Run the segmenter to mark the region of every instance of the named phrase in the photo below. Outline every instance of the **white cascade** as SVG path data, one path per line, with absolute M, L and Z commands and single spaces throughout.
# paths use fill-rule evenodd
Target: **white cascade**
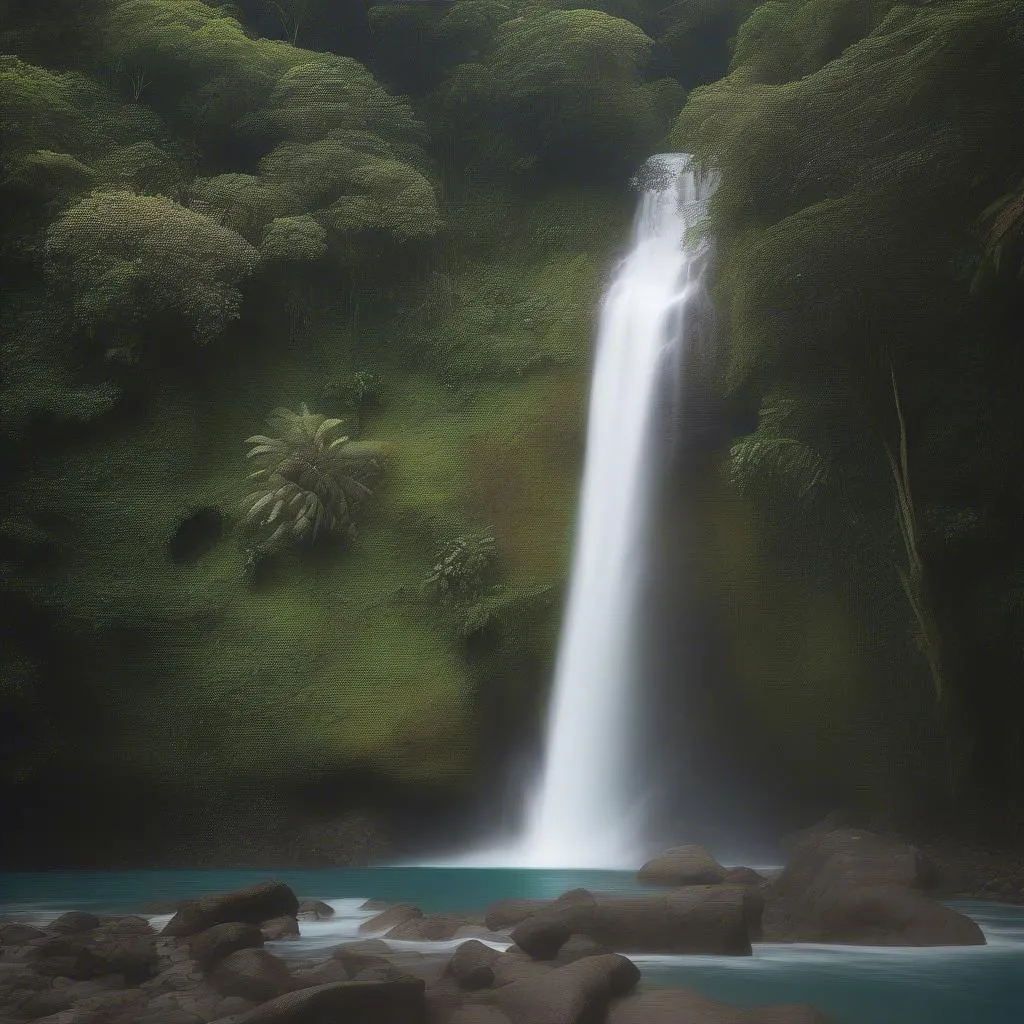
M 687 238 L 687 231 L 704 217 L 711 182 L 696 172 L 688 155 L 667 153 L 650 159 L 640 179 L 642 194 L 634 224 L 631 249 L 618 268 L 601 308 L 589 407 L 585 463 L 568 598 L 560 641 L 546 735 L 544 765 L 527 806 L 523 834 L 504 862 L 530 867 L 635 868 L 644 854 L 644 804 L 648 789 L 643 777 L 643 749 L 636 716 L 639 654 L 637 647 L 641 589 L 649 563 L 652 508 L 658 474 L 658 399 L 666 385 L 677 391 L 681 382 L 664 380 L 667 373 L 678 374 L 687 340 L 683 331 L 688 303 L 700 300 L 706 245 Z
M 641 194 L 629 251 L 616 270 L 601 307 L 589 403 L 585 463 L 569 586 L 548 716 L 543 765 L 528 800 L 519 837 L 438 861 L 443 866 L 501 866 L 535 868 L 636 868 L 645 856 L 644 802 L 650 793 L 643 771 L 643 749 L 636 709 L 640 687 L 638 630 L 641 588 L 648 571 L 653 507 L 662 450 L 657 428 L 665 427 L 658 404 L 665 393 L 677 395 L 688 340 L 685 329 L 691 304 L 701 304 L 707 245 L 686 235 L 703 218 L 714 181 L 696 171 L 688 154 L 660 154 L 649 159 L 637 181 Z

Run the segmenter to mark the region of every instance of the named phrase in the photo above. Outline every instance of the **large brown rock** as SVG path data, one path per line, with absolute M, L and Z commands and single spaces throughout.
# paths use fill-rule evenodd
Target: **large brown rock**
M 313 900 L 305 900 L 300 903 L 297 915 L 300 920 L 322 920 L 329 919 L 335 916 L 335 909 L 323 901 Z
M 466 917 L 440 914 L 433 914 L 411 918 L 389 930 L 386 934 L 386 938 L 407 941 L 444 941 L 453 938 L 458 930 L 468 923 Z
M 491 904 L 486 910 L 484 916 L 485 926 L 492 931 L 499 932 L 512 927 L 549 906 L 551 901 L 535 899 L 510 899 Z
M 272 999 L 290 990 L 294 984 L 287 964 L 280 958 L 263 949 L 245 948 L 234 952 L 225 957 L 209 975 L 209 983 L 223 996 L 238 996 L 258 1002 Z
M 859 830 L 845 829 L 832 832 L 811 831 L 794 844 L 788 864 L 770 888 L 763 915 L 764 940 L 772 942 L 821 942 L 847 944 L 907 946 L 978 945 L 986 943 L 979 927 L 966 916 L 927 899 L 920 890 L 930 887 L 934 876 L 929 860 L 917 849 L 906 844 L 892 842 Z
M 414 905 L 406 903 L 392 906 L 361 924 L 358 929 L 360 933 L 375 933 L 382 934 L 407 921 L 424 917 L 422 911 Z
M 49 925 L 50 930 L 63 934 L 78 934 L 92 931 L 100 926 L 101 922 L 97 916 L 88 912 L 72 911 L 61 915 Z
M 498 951 L 476 940 L 470 940 L 460 945 L 454 952 L 447 966 L 447 971 L 454 977 L 461 988 L 471 990 L 488 987 L 494 983 L 493 964 L 501 955 Z
M 645 863 L 637 874 L 640 881 L 669 886 L 684 886 L 714 884 L 722 882 L 726 874 L 726 869 L 720 865 L 705 847 L 695 844 L 686 844 L 671 849 Z
M 717 1003 L 687 990 L 667 989 L 631 995 L 612 1003 L 605 1024 L 829 1024 L 829 1019 L 811 1007 L 794 1005 L 783 1005 L 771 1007 L 741 1008 Z
M 193 935 L 218 924 L 233 922 L 259 924 L 283 916 L 295 917 L 298 911 L 298 901 L 293 891 L 285 883 L 271 881 L 225 894 L 211 896 L 183 905 L 162 931 L 163 935 L 180 937 Z
M 631 992 L 639 981 L 640 972 L 632 962 L 616 954 L 585 958 L 551 971 L 541 977 L 515 982 L 486 994 L 480 1001 L 497 1006 L 512 1024 L 584 1024 L 601 1019 L 611 1000 Z
M 262 923 L 260 927 L 263 935 L 267 941 L 276 941 L 297 938 L 301 937 L 297 918 L 292 916 L 282 916 Z
M 425 1024 L 424 984 L 420 980 L 409 979 L 382 983 L 348 981 L 290 992 L 237 1016 L 223 1019 L 217 1024 L 324 1024 L 343 1021 L 361 1024 Z
M 537 915 L 527 919 L 513 928 L 511 935 L 513 942 L 533 958 L 539 960 L 553 960 L 571 936 L 573 930 L 568 921 L 556 912 Z
M 189 955 L 205 970 L 209 970 L 228 955 L 241 949 L 263 947 L 265 939 L 262 930 L 256 925 L 234 922 L 216 925 L 192 937 L 188 944 Z

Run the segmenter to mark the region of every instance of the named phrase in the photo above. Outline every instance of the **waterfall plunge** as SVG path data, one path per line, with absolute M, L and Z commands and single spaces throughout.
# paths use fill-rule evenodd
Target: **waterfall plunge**
M 620 265 L 602 305 L 591 389 L 585 464 L 568 599 L 557 660 L 542 774 L 529 804 L 520 848 L 512 859 L 527 867 L 635 868 L 643 857 L 644 805 L 647 790 L 642 778 L 642 737 L 637 735 L 638 639 L 641 588 L 649 562 L 650 529 L 658 465 L 658 398 L 667 370 L 679 370 L 686 340 L 683 329 L 686 306 L 700 296 L 700 269 L 704 263 L 704 246 L 687 247 L 684 234 L 704 215 L 708 188 L 692 170 L 689 156 L 661 155 L 648 162 L 644 189 L 635 220 L 631 250 Z
M 602 304 L 590 396 L 585 463 L 568 598 L 560 640 L 546 739 L 543 769 L 528 802 L 522 833 L 514 842 L 447 861 L 447 865 L 497 865 L 542 868 L 636 868 L 644 857 L 644 803 L 649 791 L 642 772 L 642 737 L 638 736 L 638 630 L 641 590 L 650 560 L 650 530 L 659 465 L 658 408 L 663 391 L 678 395 L 682 362 L 689 340 L 684 335 L 688 306 L 701 301 L 706 245 L 687 246 L 685 232 L 703 218 L 712 181 L 697 176 L 687 155 L 665 154 L 650 158 L 641 177 L 642 194 L 635 220 L 630 251 L 619 266 Z

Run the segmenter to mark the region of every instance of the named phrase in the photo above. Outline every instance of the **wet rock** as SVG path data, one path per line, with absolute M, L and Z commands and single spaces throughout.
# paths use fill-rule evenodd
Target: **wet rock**
M 238 996 L 229 996 L 224 998 L 217 1004 L 215 1020 L 219 1020 L 224 1017 L 242 1014 L 254 1008 L 259 1005 L 251 1001 Z
M 728 869 L 722 881 L 726 884 L 766 887 L 770 884 L 768 879 L 753 869 L 741 866 Z
M 629 993 L 639 981 L 640 971 L 631 961 L 615 953 L 603 956 L 589 957 L 551 971 L 544 976 L 512 983 L 487 994 L 486 1002 L 495 1005 L 515 1024 L 585 1024 L 590 1021 L 601 1020 L 611 1000 Z
M 156 936 L 156 931 L 145 918 L 133 915 L 128 915 L 109 918 L 102 920 L 97 933 L 103 936 L 124 936 L 128 935 L 147 936 Z
M 23 946 L 35 940 L 46 938 L 46 933 L 38 928 L 22 923 L 14 922 L 0 926 L 0 946 L 6 947 Z
M 313 900 L 300 901 L 297 916 L 300 920 L 325 920 L 335 917 L 335 909 L 323 901 Z
M 381 983 L 349 981 L 293 991 L 237 1016 L 226 1018 L 217 1024 L 310 1024 L 314 1022 L 342 1021 L 377 1022 L 381 1024 L 424 1024 L 424 985 L 422 981 L 411 979 Z
M 214 926 L 192 937 L 188 944 L 189 955 L 206 971 L 210 971 L 220 961 L 230 954 L 241 949 L 263 947 L 265 939 L 263 931 L 257 925 L 237 923 L 227 923 Z
M 332 958 L 337 960 L 343 964 L 352 975 L 364 967 L 378 963 L 383 959 L 386 960 L 393 952 L 392 948 L 381 939 L 368 939 L 341 944 L 331 949 L 330 954 Z
M 488 987 L 494 982 L 493 964 L 501 956 L 499 952 L 476 940 L 471 940 L 460 945 L 453 954 L 448 964 L 448 971 L 454 977 L 461 988 L 471 990 Z
M 268 882 L 225 894 L 208 897 L 183 905 L 162 931 L 162 935 L 180 937 L 191 936 L 218 924 L 236 922 L 258 925 L 283 916 L 296 916 L 298 909 L 298 901 L 291 889 L 282 882 Z
M 296 988 L 306 988 L 352 980 L 352 976 L 345 964 L 334 958 L 314 966 L 293 971 L 293 983 Z
M 719 864 L 705 847 L 695 844 L 685 844 L 669 850 L 644 864 L 637 875 L 640 881 L 669 886 L 683 886 L 717 884 L 724 880 L 727 870 Z
M 569 923 L 556 913 L 534 915 L 514 927 L 511 933 L 511 937 L 514 943 L 534 959 L 539 960 L 551 960 L 555 958 L 562 947 L 573 933 Z
M 288 965 L 280 958 L 263 949 L 249 948 L 235 951 L 223 959 L 209 975 L 210 984 L 224 996 L 236 995 L 257 1002 L 273 999 L 292 988 L 292 980 Z
M 60 916 L 49 925 L 49 929 L 60 934 L 77 934 L 91 931 L 99 927 L 101 923 L 99 918 L 95 915 L 87 912 L 73 911 Z
M 360 933 L 378 933 L 382 934 L 399 925 L 411 920 L 423 918 L 422 910 L 412 904 L 405 903 L 392 906 L 361 924 L 358 929 Z
M 283 916 L 263 923 L 261 929 L 263 936 L 269 941 L 274 941 L 301 937 L 297 917 Z
M 129 985 L 141 984 L 155 975 L 158 969 L 158 957 L 154 939 L 129 935 L 98 943 L 93 948 L 94 954 L 102 960 L 103 967 L 96 970 L 96 974 L 122 974 Z
M 466 917 L 436 914 L 412 918 L 386 932 L 386 938 L 407 941 L 445 941 L 454 937 L 459 928 L 467 924 Z
M 556 965 L 550 962 L 536 961 L 524 951 L 514 945 L 496 958 L 491 965 L 494 978 L 493 984 L 495 988 L 518 982 L 541 978 L 555 969 Z
M 862 830 L 846 829 L 831 832 L 811 831 L 793 844 L 789 862 L 770 888 L 763 915 L 763 931 L 766 941 L 779 942 L 797 941 L 902 946 L 979 945 L 985 942 L 981 929 L 967 917 L 928 899 L 920 890 L 928 888 L 935 878 L 931 862 L 916 847 L 884 839 Z
M 175 964 L 157 974 L 154 978 L 142 983 L 139 987 L 154 996 L 171 991 L 183 991 L 191 989 L 202 983 L 203 979 L 203 973 L 197 964 L 186 960 Z
M 497 902 L 489 906 L 485 912 L 484 919 L 485 926 L 491 931 L 498 932 L 509 929 L 549 906 L 551 901 L 532 899 L 512 899 Z
M 668 989 L 632 995 L 613 1002 L 606 1018 L 607 1024 L 697 1024 L 829 1024 L 829 1019 L 811 1007 L 790 1005 L 744 1009 L 717 1003 L 685 990 Z

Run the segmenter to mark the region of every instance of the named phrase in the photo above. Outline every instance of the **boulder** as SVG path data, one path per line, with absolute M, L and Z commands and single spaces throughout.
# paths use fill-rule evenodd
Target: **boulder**
M 749 955 L 751 950 L 747 924 L 748 911 L 742 887 L 716 885 L 679 888 L 658 896 L 622 897 L 600 897 L 596 899 L 592 923 L 573 929 L 612 949 L 629 952 L 723 955 Z
M 550 901 L 534 899 L 511 899 L 494 903 L 487 908 L 484 915 L 485 926 L 491 931 L 500 932 L 510 928 L 550 905 Z
M 742 1008 L 716 1003 L 691 991 L 676 989 L 665 989 L 631 995 L 612 1003 L 605 1024 L 829 1024 L 828 1018 L 809 1006 L 785 1005 L 770 1007 Z
M 807 899 L 796 901 L 771 900 L 765 905 L 764 934 L 767 942 L 810 942 L 878 946 L 907 946 L 916 947 L 985 945 L 986 940 L 979 926 L 963 914 L 930 900 L 919 892 L 895 886 L 840 886 L 815 896 L 813 902 Z
M 288 965 L 281 959 L 263 949 L 247 948 L 231 953 L 221 961 L 209 976 L 210 984 L 223 996 L 235 995 L 258 1002 L 272 999 L 290 990 L 293 984 Z
M 145 918 L 133 915 L 112 917 L 102 920 L 97 932 L 104 936 L 111 935 L 122 936 L 127 935 L 150 936 L 156 935 L 156 931 Z
M 291 889 L 283 883 L 271 881 L 225 894 L 207 897 L 183 905 L 160 933 L 167 936 L 185 937 L 196 934 L 218 924 L 234 922 L 258 924 L 283 916 L 296 916 L 298 909 L 298 901 Z
M 363 967 L 379 963 L 392 955 L 393 950 L 383 939 L 369 939 L 340 944 L 330 950 L 331 957 L 342 963 L 351 973 L 355 973 Z
M 654 858 L 643 865 L 638 873 L 638 880 L 668 886 L 684 886 L 714 884 L 722 882 L 726 874 L 726 869 L 720 865 L 705 847 L 695 844 L 685 844 L 671 849 Z
M 313 900 L 300 901 L 297 916 L 300 920 L 322 920 L 329 919 L 335 916 L 335 909 L 323 901 Z
M 497 1006 L 513 1024 L 585 1024 L 593 1020 L 601 1020 L 611 1000 L 628 994 L 639 982 L 640 972 L 632 962 L 615 953 L 602 956 L 588 957 L 551 971 L 541 977 L 512 983 L 487 994 L 485 1002 Z
M 495 1005 L 477 1004 L 475 1005 L 464 1005 L 457 1008 L 452 1015 L 448 1017 L 447 1024 L 512 1024 L 511 1020 Z
M 64 914 L 55 919 L 49 926 L 49 930 L 62 934 L 77 934 L 91 931 L 99 927 L 101 922 L 97 916 L 87 912 L 73 911 Z
M 451 939 L 460 928 L 467 924 L 466 917 L 438 914 L 433 914 L 411 918 L 389 930 L 386 934 L 387 938 L 406 941 L 443 941 Z
M 102 962 L 102 966 L 97 965 L 95 973 L 99 975 L 113 974 L 123 976 L 129 985 L 138 985 L 154 976 L 158 969 L 158 957 L 154 938 L 129 934 L 121 936 L 114 936 L 97 942 L 93 947 L 93 951 Z
M 392 906 L 361 924 L 358 929 L 361 934 L 374 932 L 382 934 L 407 921 L 424 917 L 422 911 L 412 904 L 405 903 Z
M 497 951 L 477 940 L 471 940 L 460 945 L 453 954 L 448 964 L 448 972 L 454 977 L 461 988 L 471 990 L 489 987 L 494 981 L 493 963 L 502 955 Z
M 534 959 L 541 960 L 553 960 L 571 935 L 572 928 L 562 915 L 556 911 L 536 915 L 527 919 L 514 927 L 511 933 L 511 937 L 514 943 Z
M 330 959 L 314 966 L 293 970 L 293 984 L 296 989 L 313 987 L 352 980 L 352 976 L 346 965 L 339 960 Z
M 23 946 L 34 940 L 46 938 L 45 932 L 33 926 L 17 922 L 13 922 L 0 926 L 0 946 L 7 947 Z
M 543 977 L 557 968 L 555 963 L 548 961 L 536 961 L 524 951 L 514 945 L 496 958 L 491 965 L 494 978 L 492 985 L 496 988 L 519 982 L 525 982 Z
M 300 937 L 300 931 L 297 918 L 293 916 L 282 916 L 265 922 L 260 926 L 263 935 L 267 941 L 275 941 Z
M 723 884 L 742 885 L 761 887 L 766 887 L 770 884 L 768 879 L 753 869 L 741 866 L 728 869 L 722 880 Z
M 977 945 L 986 943 L 979 927 L 967 917 L 926 898 L 921 890 L 931 886 L 934 876 L 930 862 L 919 850 L 906 844 L 892 842 L 861 830 L 846 829 L 830 832 L 812 831 L 794 844 L 789 862 L 769 890 L 763 916 L 764 938 L 771 942 L 818 942 L 902 946 Z
M 378 1024 L 424 1024 L 424 985 L 422 981 L 411 979 L 384 983 L 348 981 L 289 992 L 239 1015 L 221 1020 L 217 1024 L 306 1024 L 339 1020 L 347 1020 Z
M 193 936 L 188 943 L 189 954 L 205 971 L 209 971 L 228 955 L 242 949 L 263 947 L 265 939 L 263 931 L 255 925 L 235 922 L 216 925 Z

